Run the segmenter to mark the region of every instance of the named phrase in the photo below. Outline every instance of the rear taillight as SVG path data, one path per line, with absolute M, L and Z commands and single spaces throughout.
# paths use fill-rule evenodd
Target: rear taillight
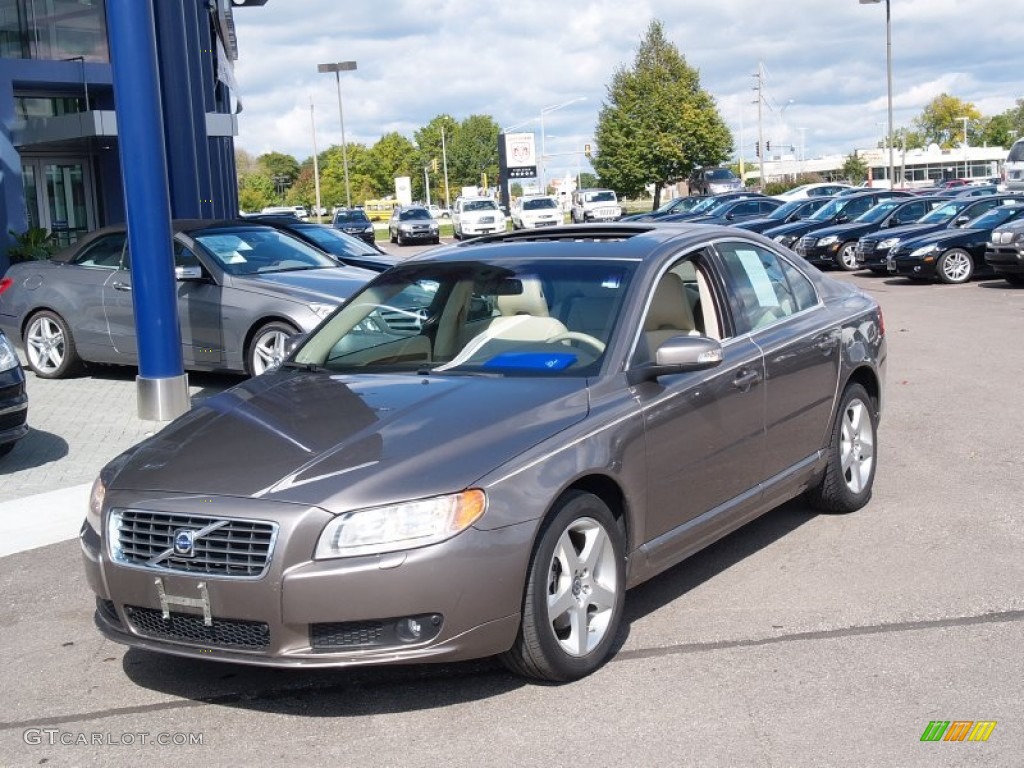
M 0 296 L 14 284 L 14 280 L 9 277 L 0 278 Z

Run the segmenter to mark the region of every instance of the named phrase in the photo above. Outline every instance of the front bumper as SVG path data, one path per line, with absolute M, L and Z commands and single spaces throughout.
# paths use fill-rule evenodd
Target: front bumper
M 522 594 L 535 522 L 486 531 L 473 528 L 437 545 L 390 554 L 317 561 L 311 558 L 318 536 L 331 516 L 322 510 L 272 502 L 203 497 L 202 514 L 216 517 L 273 520 L 279 529 L 267 569 L 259 578 L 235 578 L 113 563 L 98 534 L 87 521 L 79 534 L 87 580 L 97 598 L 96 623 L 102 634 L 119 643 L 180 656 L 276 667 L 339 666 L 461 660 L 494 655 L 511 647 L 519 627 Z M 195 497 L 111 500 L 111 506 L 148 507 L 185 515 L 199 506 Z M 414 618 L 424 630 L 420 639 L 403 633 L 401 621 Z
M 985 255 L 985 262 L 998 274 L 1009 274 L 1024 275 L 1024 247 L 1016 245 L 998 245 L 989 243 Z
M 0 445 L 13 442 L 25 436 L 30 431 L 27 423 L 28 407 L 28 398 L 25 388 L 25 380 L 21 369 L 16 366 L 11 369 L 0 373 Z
M 403 240 L 414 241 L 434 241 L 439 238 L 439 234 L 438 230 L 423 229 L 409 230 L 403 230 L 399 229 L 398 234 Z
M 842 245 L 840 241 L 827 246 L 822 247 L 814 239 L 803 238 L 794 245 L 793 250 L 799 255 L 809 262 L 817 266 L 833 266 L 837 264 L 837 259 L 836 255 Z
M 357 238 L 371 245 L 375 244 L 375 232 L 371 230 L 368 232 L 363 229 L 357 229 L 353 230 L 345 229 L 341 229 L 344 233 Z
M 876 271 L 884 271 L 888 269 L 888 259 L 891 249 L 889 248 L 879 248 L 877 242 L 873 241 L 864 241 L 863 239 L 859 241 L 855 251 L 857 263 L 862 267 Z
M 934 279 L 936 275 L 936 264 L 938 257 L 941 253 L 924 257 L 912 256 L 908 254 L 901 254 L 897 252 L 892 254 L 888 271 L 893 274 L 916 279 Z

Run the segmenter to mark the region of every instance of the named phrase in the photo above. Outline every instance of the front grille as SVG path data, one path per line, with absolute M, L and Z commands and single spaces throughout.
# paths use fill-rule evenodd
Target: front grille
M 262 649 L 268 647 L 270 642 L 270 633 L 268 624 L 264 622 L 237 620 L 213 619 L 212 626 L 205 626 L 203 616 L 171 612 L 170 618 L 165 620 L 160 610 L 131 606 L 125 606 L 125 613 L 132 628 L 140 635 L 154 638 L 202 645 L 241 649 Z
M 808 250 L 815 246 L 817 242 L 817 238 L 812 236 L 803 236 L 798 242 L 798 248 Z
M 383 622 L 377 621 L 364 621 L 358 622 L 317 623 L 310 626 L 310 637 L 311 647 L 315 650 L 327 650 L 358 647 L 371 647 L 381 645 L 385 634 L 385 626 Z
M 119 518 L 118 537 L 119 552 L 112 553 L 118 562 L 201 575 L 256 578 L 262 575 L 270 562 L 277 527 L 274 523 L 127 509 L 112 511 Z M 198 532 L 216 523 L 220 527 L 194 539 L 192 555 L 173 553 L 175 535 L 184 531 Z
M 857 249 L 858 253 L 870 254 L 874 252 L 876 248 L 876 242 L 862 240 L 858 242 Z

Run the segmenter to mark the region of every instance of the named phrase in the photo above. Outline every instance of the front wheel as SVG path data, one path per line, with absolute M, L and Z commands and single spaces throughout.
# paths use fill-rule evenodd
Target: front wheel
M 565 496 L 553 517 L 547 521 L 535 546 L 527 576 L 520 629 L 513 647 L 502 656 L 504 664 L 516 674 L 551 682 L 563 682 L 582 678 L 602 666 L 611 651 L 622 615 L 625 589 L 624 535 L 609 508 L 598 496 L 574 490 Z
M 825 472 L 818 485 L 808 491 L 807 497 L 812 506 L 827 512 L 846 513 L 855 511 L 867 504 L 871 497 L 876 465 L 876 414 L 873 401 L 861 384 L 850 384 L 843 393 L 833 426 L 827 452 L 828 460 Z
M 26 328 L 24 340 L 27 358 L 30 367 L 38 377 L 46 379 L 58 379 L 72 375 L 80 369 L 81 363 L 70 328 L 61 316 L 49 310 L 43 310 L 32 316 Z
M 856 259 L 856 242 L 849 242 L 842 245 L 838 253 L 837 263 L 839 267 L 845 271 L 856 271 L 861 268 Z
M 974 263 L 970 254 L 964 250 L 956 248 L 948 251 L 940 257 L 936 266 L 936 271 L 939 281 L 948 284 L 959 284 L 968 282 L 972 277 L 974 270 Z
M 278 321 L 274 321 L 265 324 L 254 334 L 250 343 L 246 357 L 246 369 L 250 376 L 257 376 L 272 368 L 277 367 L 284 360 L 288 337 L 299 333 L 294 327 L 286 323 Z

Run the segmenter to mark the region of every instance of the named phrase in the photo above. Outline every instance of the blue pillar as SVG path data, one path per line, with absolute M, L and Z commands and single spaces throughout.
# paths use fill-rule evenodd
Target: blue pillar
M 153 8 L 151 0 L 107 0 L 108 30 L 118 122 L 119 145 L 125 194 L 131 262 L 133 298 L 139 361 L 137 384 L 139 416 L 144 419 L 169 420 L 187 411 L 190 405 L 183 364 L 177 314 L 167 165 L 164 149 Z
M 210 146 L 206 126 L 206 113 L 213 110 L 212 101 L 206 96 L 206 80 L 214 77 L 212 64 L 213 52 L 209 14 L 204 5 L 194 0 L 187 0 L 181 3 L 188 50 L 194 54 L 189 57 L 188 75 L 192 106 L 190 113 L 181 119 L 191 121 L 193 142 L 196 155 L 196 177 L 199 193 L 201 218 L 209 219 L 214 217 Z

